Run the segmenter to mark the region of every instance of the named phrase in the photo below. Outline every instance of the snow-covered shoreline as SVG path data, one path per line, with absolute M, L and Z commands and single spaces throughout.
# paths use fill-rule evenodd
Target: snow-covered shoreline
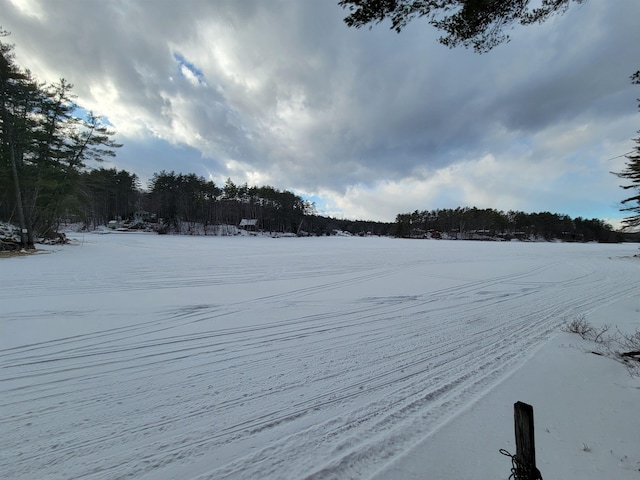
M 585 352 L 580 339 L 560 331 L 562 323 L 577 316 L 632 327 L 638 324 L 640 290 L 637 245 L 440 242 L 422 242 L 377 238 L 244 239 L 142 235 L 86 235 L 80 245 L 47 247 L 54 255 L 3 259 L 0 281 L 0 406 L 3 412 L 0 466 L 11 478 L 370 478 L 378 472 L 378 478 L 508 478 L 510 461 L 496 452 L 499 447 L 513 450 L 511 407 L 517 399 L 535 405 L 540 470 L 545 478 L 567 478 L 575 470 L 583 478 L 637 478 L 637 416 L 631 407 L 637 405 L 639 385 L 620 364 Z M 626 416 L 625 430 L 614 423 Z

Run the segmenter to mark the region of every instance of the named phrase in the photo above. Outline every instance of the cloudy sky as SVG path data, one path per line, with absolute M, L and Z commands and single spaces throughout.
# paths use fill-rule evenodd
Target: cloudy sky
M 106 117 L 118 132 L 117 140 L 125 145 L 107 165 L 138 174 L 144 186 L 153 173 L 163 170 L 197 174 L 223 185 L 225 180 L 292 190 L 316 202 L 319 213 L 340 217 L 392 221 L 399 212 L 471 206 L 530 212 L 544 211 L 613 221 L 620 218 L 619 201 L 628 193 L 619 188 L 620 180 L 608 172 L 621 170 L 640 125 L 637 100 L 640 90 L 628 77 L 640 68 L 639 0 L 588 0 L 541 26 L 517 27 L 510 32 L 511 41 L 482 56 L 465 49 L 451 50 L 437 43 L 438 31 L 417 19 L 399 35 L 385 25 L 357 30 L 346 27 L 338 0 L 0 0 L 0 25 L 11 34 L 18 63 L 46 82 L 64 77 L 74 85 L 79 105 Z

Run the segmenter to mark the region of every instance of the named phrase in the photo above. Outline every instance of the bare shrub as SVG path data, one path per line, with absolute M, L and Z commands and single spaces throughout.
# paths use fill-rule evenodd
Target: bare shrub
M 606 324 L 601 327 L 595 327 L 587 322 L 583 315 L 565 324 L 563 331 L 580 335 L 583 339 L 595 342 L 602 347 L 593 353 L 617 360 L 624 364 L 633 376 L 640 375 L 640 328 L 631 334 L 622 332 L 617 327 L 614 334 L 609 333 L 612 327 L 610 324 Z
M 604 335 L 611 329 L 611 324 L 606 324 L 598 329 L 593 328 L 593 341 L 597 343 L 610 343 L 613 339 L 613 337 Z
M 640 351 L 640 329 L 636 329 L 634 333 L 630 334 L 626 334 L 618 330 L 618 334 L 620 338 L 619 342 L 625 350 L 634 351 Z
M 584 339 L 588 339 L 593 333 L 594 329 L 586 320 L 583 315 L 580 317 L 575 319 L 565 325 L 564 330 L 570 333 L 575 333 L 579 335 Z

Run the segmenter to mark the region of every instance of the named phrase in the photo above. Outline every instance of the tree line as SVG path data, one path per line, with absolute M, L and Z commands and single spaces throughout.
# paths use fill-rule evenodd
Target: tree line
M 223 186 L 218 186 L 214 182 L 192 174 L 177 174 L 173 172 L 162 171 L 154 174 L 148 185 L 148 192 L 143 195 L 144 204 L 149 212 L 161 222 L 164 228 L 170 229 L 178 227 L 179 221 L 193 226 L 202 225 L 206 234 L 206 227 L 210 225 L 239 225 L 243 219 L 256 220 L 261 229 L 276 232 L 298 232 L 301 228 L 304 216 L 313 213 L 313 205 L 295 194 L 287 190 L 282 191 L 270 186 L 250 186 L 246 184 L 238 185 L 229 178 Z
M 519 211 L 504 212 L 489 208 L 481 209 L 474 207 L 459 207 L 454 209 L 417 210 L 412 213 L 398 214 L 396 218 L 396 236 L 407 238 L 441 238 L 489 240 L 498 238 L 527 240 L 535 239 L 596 242 L 613 242 L 622 240 L 619 234 L 614 231 L 612 226 L 599 219 L 572 218 L 566 215 L 547 212 L 535 213 L 526 213 Z
M 270 186 L 252 186 L 234 183 L 229 177 L 223 186 L 197 175 L 163 171 L 154 173 L 145 190 L 141 188 L 137 176 L 124 170 L 98 168 L 80 174 L 81 193 L 84 200 L 80 211 L 69 212 L 71 216 L 93 227 L 107 224 L 111 219 L 126 221 L 130 228 L 152 225 L 160 232 L 189 231 L 207 233 L 209 227 L 223 225 L 239 225 L 243 219 L 256 220 L 256 229 L 273 232 L 318 235 L 328 235 L 341 231 L 357 235 L 389 235 L 393 233 L 394 223 L 344 220 L 317 215 L 314 204 L 287 190 L 280 190 Z
M 78 203 L 75 209 L 72 204 L 63 213 L 66 217 L 83 222 L 92 227 L 106 224 L 113 219 L 141 225 L 155 224 L 155 229 L 162 232 L 177 231 L 197 231 L 206 233 L 209 226 L 222 225 L 239 225 L 242 219 L 252 219 L 257 221 L 256 229 L 274 232 L 317 235 L 329 235 L 344 231 L 354 235 L 375 235 L 408 238 L 501 239 L 559 239 L 567 241 L 602 242 L 620 241 L 621 237 L 610 225 L 599 219 L 572 218 L 567 215 L 547 212 L 531 213 L 510 210 L 506 212 L 490 208 L 460 207 L 453 209 L 434 209 L 397 214 L 395 222 L 383 222 L 341 219 L 318 215 L 314 204 L 287 190 L 282 191 L 270 186 L 252 186 L 235 184 L 229 177 L 223 186 L 197 175 L 162 171 L 153 174 L 146 189 L 142 189 L 137 176 L 124 170 L 99 168 L 80 172 L 78 176 Z

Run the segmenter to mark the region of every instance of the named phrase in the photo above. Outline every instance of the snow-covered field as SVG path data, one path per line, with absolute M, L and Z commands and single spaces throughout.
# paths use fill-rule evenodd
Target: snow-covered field
M 640 325 L 640 263 L 637 245 L 415 241 L 380 238 L 318 238 L 296 239 L 183 237 L 136 234 L 86 235 L 78 246 L 46 247 L 51 253 L 0 259 L 0 477 L 15 479 L 213 479 L 318 478 L 508 478 L 511 461 L 496 450 L 513 450 L 512 404 L 519 400 L 535 405 L 538 464 L 544 478 L 640 479 L 640 382 L 615 361 L 588 353 L 589 345 L 561 330 L 562 322 L 583 316 L 596 323 L 608 322 L 628 330 Z

